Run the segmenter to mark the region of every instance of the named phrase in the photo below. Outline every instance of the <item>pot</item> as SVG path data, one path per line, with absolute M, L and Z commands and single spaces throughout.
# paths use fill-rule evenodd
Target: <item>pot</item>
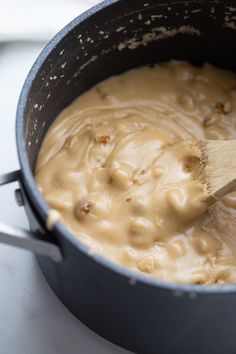
M 87 326 L 109 340 L 136 353 L 190 354 L 236 354 L 236 315 L 233 310 L 236 306 L 236 285 L 212 286 L 183 285 L 166 282 L 129 271 L 97 255 L 91 255 L 87 246 L 73 236 L 61 223 L 57 223 L 52 231 L 48 231 L 46 226 L 49 209 L 36 186 L 33 173 L 35 162 L 43 139 L 50 125 L 60 112 L 78 96 L 100 81 L 129 69 L 140 66 L 173 59 L 187 60 L 197 65 L 207 61 L 215 65 L 232 70 L 236 69 L 236 26 L 234 1 L 202 0 L 137 0 L 133 1 L 121 0 L 107 0 L 78 17 L 64 28 L 46 47 L 42 52 L 28 75 L 21 94 L 16 117 L 16 134 L 21 170 L 0 177 L 0 185 L 18 180 L 20 186 L 16 193 L 18 205 L 24 205 L 32 231 L 19 230 L 0 224 L 0 241 L 9 244 L 28 249 L 36 253 L 39 264 L 49 284 L 66 307 Z

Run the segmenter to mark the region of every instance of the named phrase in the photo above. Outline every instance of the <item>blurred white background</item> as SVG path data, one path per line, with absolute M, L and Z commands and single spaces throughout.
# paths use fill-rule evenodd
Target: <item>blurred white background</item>
M 123 354 L 127 352 L 106 341 L 92 332 L 84 326 L 68 312 L 52 292 L 41 273 L 33 255 L 28 252 L 0 244 L 0 354 Z M 80 13 L 99 1 L 92 0 L 0 0 L 0 174 L 12 171 L 19 168 L 15 142 L 15 114 L 17 103 L 23 83 L 29 70 L 36 58 L 47 42 L 60 29 Z M 0 221 L 27 229 L 27 221 L 23 209 L 16 206 L 14 199 L 14 191 L 17 186 L 13 184 L 0 188 Z
M 47 41 L 57 32 L 80 13 L 102 1 L 96 0 L 22 0 L 0 0 L 0 41 L 30 40 L 35 41 Z

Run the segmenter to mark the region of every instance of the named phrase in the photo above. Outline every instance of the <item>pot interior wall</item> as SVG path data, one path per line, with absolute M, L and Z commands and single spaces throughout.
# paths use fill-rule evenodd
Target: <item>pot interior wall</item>
M 47 130 L 57 115 L 73 100 L 78 96 L 100 81 L 134 67 L 174 59 L 187 60 L 198 65 L 206 61 L 231 70 L 236 70 L 236 9 L 233 1 L 177 1 L 137 0 L 133 1 L 122 0 L 118 1 L 107 1 L 108 7 L 98 6 L 97 11 L 90 10 L 87 16 L 83 16 L 76 20 L 59 34 L 57 38 L 64 38 L 55 45 L 53 41 L 49 46 L 50 51 L 45 60 L 41 56 L 31 74 L 36 74 L 31 86 L 25 110 L 25 135 L 28 157 L 33 170 L 39 148 Z M 41 66 L 37 75 L 37 73 L 37 66 Z

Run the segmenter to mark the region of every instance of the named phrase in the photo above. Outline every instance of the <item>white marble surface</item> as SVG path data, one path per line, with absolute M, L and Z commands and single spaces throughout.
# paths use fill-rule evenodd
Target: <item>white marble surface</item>
M 32 254 L 28 252 L 0 244 L 0 354 L 112 354 L 123 354 L 128 352 L 106 341 L 89 330 L 70 314 L 53 293 L 44 279 Z M 11 44 L 0 45 L 0 174 L 12 171 L 19 168 L 15 143 L 15 112 L 20 91 L 27 73 L 36 57 L 42 49 L 43 44 L 32 44 L 15 43 Z M 27 227 L 27 222 L 23 209 L 16 206 L 14 194 L 15 184 L 0 188 L 0 209 L 1 221 L 23 227 Z

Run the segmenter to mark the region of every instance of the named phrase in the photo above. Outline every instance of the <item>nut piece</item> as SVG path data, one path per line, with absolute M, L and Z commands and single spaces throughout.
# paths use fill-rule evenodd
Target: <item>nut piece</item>
M 130 182 L 130 177 L 129 172 L 123 169 L 119 168 L 117 169 L 116 169 L 112 175 L 112 184 L 113 184 L 119 188 L 123 189 L 124 190 L 128 189 Z
M 57 210 L 51 209 L 48 214 L 47 219 L 47 223 L 46 225 L 48 230 L 52 230 L 56 223 L 61 219 L 61 215 L 60 214 Z
M 225 114 L 231 113 L 230 112 L 232 107 L 231 102 L 230 103 L 229 101 L 225 103 L 224 106 L 224 110 Z
M 132 179 L 133 184 L 136 184 L 141 185 L 145 182 L 144 181 L 143 175 L 144 176 L 146 172 L 145 169 L 136 169 L 133 174 Z
M 80 220 L 82 218 L 88 214 L 89 214 L 93 205 L 94 204 L 90 201 L 86 200 L 81 200 L 75 205 L 74 210 L 74 211 L 76 218 Z
M 137 266 L 140 271 L 143 272 L 148 273 L 152 273 L 155 269 L 155 259 L 153 255 L 149 255 L 142 258 L 137 262 Z
M 145 248 L 150 247 L 153 243 L 153 234 L 155 233 L 155 229 L 153 224 L 146 219 L 141 217 L 139 218 L 133 218 L 131 221 L 129 228 L 130 241 L 133 246 L 140 248 Z
M 126 202 L 131 202 L 132 201 L 132 197 L 131 196 L 127 198 L 126 197 Z
M 95 138 L 95 142 L 99 144 L 103 144 L 105 145 L 109 143 L 111 139 L 110 138 L 108 135 L 103 135 L 105 136 L 99 136 Z
M 229 101 L 223 104 L 224 103 L 217 103 L 215 107 L 214 112 L 222 114 L 228 114 L 231 110 L 231 102 Z
M 191 281 L 197 285 L 199 285 L 207 283 L 208 278 L 208 274 L 206 270 L 196 270 L 198 271 L 194 271 L 191 275 Z
M 222 114 L 224 114 L 224 104 L 220 102 L 219 102 L 215 105 L 214 112 Z

